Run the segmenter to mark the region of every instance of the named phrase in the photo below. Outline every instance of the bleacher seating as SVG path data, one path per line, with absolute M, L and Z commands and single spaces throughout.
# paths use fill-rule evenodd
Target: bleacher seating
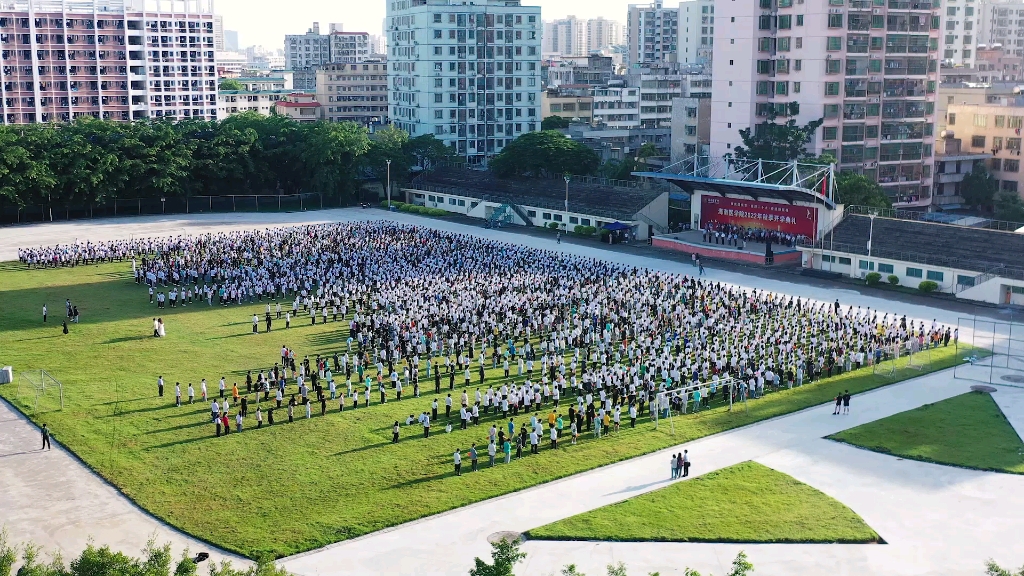
M 523 205 L 560 211 L 565 207 L 565 182 L 561 179 L 505 179 L 497 178 L 487 171 L 453 167 L 440 167 L 420 175 L 413 183 L 413 188 L 422 185 L 433 187 L 435 192 L 444 193 L 444 189 L 449 189 L 449 194 L 470 197 L 503 204 Z M 571 181 L 569 191 L 569 211 L 612 220 L 634 220 L 636 214 L 664 193 L 657 190 L 598 185 Z
M 1024 234 L 917 221 L 901 220 L 881 217 L 875 218 L 872 234 L 870 217 L 861 215 L 847 215 L 834 229 L 834 249 L 867 256 L 867 243 L 870 235 L 872 242 L 872 254 L 877 257 L 986 272 L 998 266 L 1019 267 L 1024 266 Z M 824 242 L 826 248 L 830 246 L 833 239 L 826 235 Z

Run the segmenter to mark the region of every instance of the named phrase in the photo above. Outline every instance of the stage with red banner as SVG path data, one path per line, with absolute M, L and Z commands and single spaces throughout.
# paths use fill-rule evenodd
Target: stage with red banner
M 803 236 L 812 239 L 816 237 L 818 210 L 812 207 L 706 195 L 701 195 L 700 225 L 703 229 L 709 223 L 721 223 L 747 228 L 762 229 Z

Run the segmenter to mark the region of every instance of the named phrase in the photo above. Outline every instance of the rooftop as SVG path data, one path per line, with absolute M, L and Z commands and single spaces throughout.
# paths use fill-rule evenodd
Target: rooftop
M 416 178 L 411 187 L 424 190 L 427 185 L 437 192 L 479 199 L 504 204 L 517 204 L 563 212 L 565 204 L 565 183 L 563 179 L 499 179 L 489 172 L 455 167 L 441 167 L 425 173 Z M 633 221 L 636 214 L 665 192 L 640 188 L 630 188 L 574 181 L 569 184 L 569 211 L 612 220 Z

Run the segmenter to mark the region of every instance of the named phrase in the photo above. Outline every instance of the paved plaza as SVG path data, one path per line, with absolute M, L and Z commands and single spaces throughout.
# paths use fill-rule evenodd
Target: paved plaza
M 751 459 L 785 473 L 839 500 L 862 517 L 887 543 L 875 545 L 763 545 L 652 543 L 526 542 L 527 561 L 516 570 L 521 574 L 550 574 L 573 562 L 586 574 L 602 574 L 607 563 L 625 561 L 632 574 L 681 574 L 687 565 L 703 573 L 724 574 L 737 551 L 745 549 L 759 575 L 827 574 L 856 575 L 982 574 L 984 560 L 990 557 L 1005 565 L 1024 565 L 1024 476 L 983 472 L 900 459 L 825 440 L 823 436 L 967 392 L 970 383 L 947 370 L 853 397 L 850 416 L 832 416 L 829 404 L 717 435 L 285 559 L 282 565 L 301 576 L 372 574 L 466 575 L 474 556 L 488 556 L 488 536 L 501 531 L 521 532 L 668 485 L 668 455 L 688 448 L 694 462 L 691 477 Z M 0 401 L 0 520 L 18 540 L 31 540 L 45 547 L 76 555 L 88 539 L 136 554 L 150 535 L 175 546 L 222 555 L 143 512 L 55 444 L 53 452 L 39 453 L 37 429 Z M 291 214 L 221 214 L 84 221 L 5 228 L 0 236 L 0 261 L 16 258 L 16 247 L 144 236 L 191 234 L 292 224 L 387 218 L 519 244 L 684 274 L 696 272 L 689 264 L 604 250 L 596 245 L 557 244 L 551 239 L 378 210 L 341 209 Z M 896 303 L 850 290 L 832 290 L 708 268 L 707 279 L 888 312 L 956 326 L 960 314 L 921 304 Z M 1024 390 L 1001 386 L 993 396 L 1019 434 L 1024 434 Z

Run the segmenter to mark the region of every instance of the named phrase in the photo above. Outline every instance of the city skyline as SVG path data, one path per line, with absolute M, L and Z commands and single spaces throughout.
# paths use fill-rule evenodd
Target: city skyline
M 260 44 L 268 48 L 282 48 L 285 34 L 302 34 L 311 27 L 313 22 L 320 22 L 322 30 L 326 30 L 329 23 L 342 23 L 346 31 L 360 31 L 378 35 L 382 33 L 382 26 L 385 15 L 386 0 L 377 0 L 353 7 L 329 0 L 305 0 L 271 19 L 266 18 L 264 12 L 254 9 L 252 0 L 217 0 L 216 13 L 224 17 L 224 28 L 239 32 L 239 48 Z M 622 22 L 626 20 L 628 5 L 632 3 L 647 3 L 624 0 L 523 0 L 524 5 L 541 6 L 543 20 L 550 20 L 574 15 L 582 19 L 604 17 Z

